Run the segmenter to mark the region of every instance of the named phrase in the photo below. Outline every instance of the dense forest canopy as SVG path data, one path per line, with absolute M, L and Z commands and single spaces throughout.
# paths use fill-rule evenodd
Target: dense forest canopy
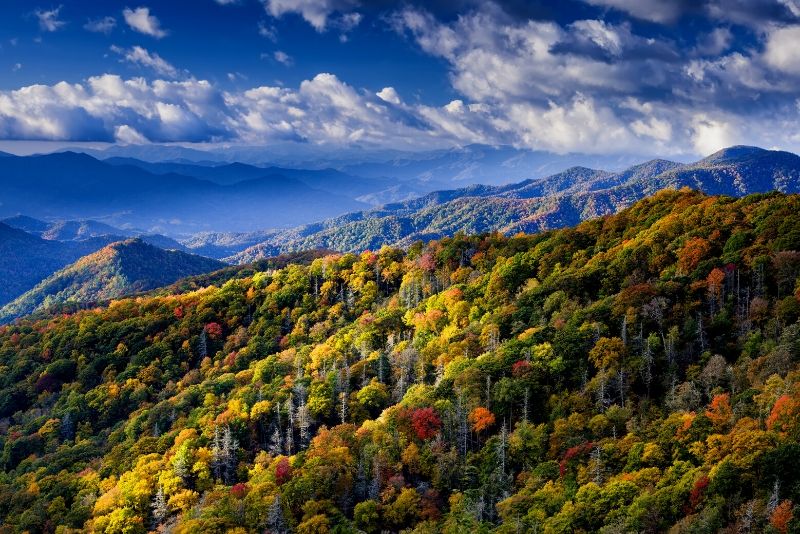
M 18 322 L 0 329 L 0 513 L 3 531 L 188 532 L 585 532 L 788 532 L 796 529 L 800 491 L 800 197 L 775 193 L 734 198 L 665 190 L 618 214 L 588 221 L 573 228 L 530 235 L 462 235 L 412 247 L 324 257 L 233 277 L 218 286 L 112 301 L 109 306 Z

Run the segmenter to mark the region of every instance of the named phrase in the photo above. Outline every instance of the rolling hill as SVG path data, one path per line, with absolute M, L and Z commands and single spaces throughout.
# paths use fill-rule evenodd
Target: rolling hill
M 244 263 L 283 252 L 315 248 L 325 248 L 343 251 L 356 251 L 379 247 L 384 244 L 407 246 L 415 241 L 435 239 L 459 232 L 469 233 L 495 231 L 511 234 L 521 231 L 530 232 L 573 225 L 586 219 L 616 212 L 662 189 L 688 187 L 708 193 L 736 196 L 769 191 L 800 192 L 800 157 L 794 154 L 751 147 L 731 147 L 692 164 L 681 164 L 664 160 L 652 160 L 617 173 L 580 167 L 574 167 L 542 179 L 532 179 L 504 186 L 472 186 L 461 189 L 435 192 L 406 202 L 389 204 L 377 209 L 353 213 L 288 230 L 267 234 L 265 240 L 231 257 L 231 262 Z
M 110 244 L 47 277 L 31 289 L 0 309 L 0 322 L 6 322 L 14 318 L 56 305 L 65 303 L 78 304 L 89 304 L 120 297 L 124 295 L 149 290 L 170 284 L 181 278 L 221 269 L 225 264 L 215 260 L 182 252 L 164 250 L 136 238 Z

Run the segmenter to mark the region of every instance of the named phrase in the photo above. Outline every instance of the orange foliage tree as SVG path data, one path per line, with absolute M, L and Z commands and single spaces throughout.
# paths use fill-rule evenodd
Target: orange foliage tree
M 469 421 L 472 425 L 473 430 L 479 433 L 489 428 L 494 424 L 496 420 L 495 416 L 491 411 L 484 407 L 477 407 L 469 414 Z

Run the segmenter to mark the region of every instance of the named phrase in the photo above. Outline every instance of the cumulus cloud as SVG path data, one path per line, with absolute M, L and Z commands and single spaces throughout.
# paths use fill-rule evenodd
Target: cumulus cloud
M 128 49 L 112 45 L 111 50 L 121 56 L 123 60 L 132 64 L 151 69 L 160 75 L 174 78 L 178 76 L 178 70 L 156 53 L 152 53 L 140 46 L 134 46 Z
M 159 39 L 164 37 L 169 33 L 162 29 L 159 19 L 153 15 L 151 15 L 148 7 L 138 7 L 134 9 L 126 8 L 123 11 L 124 20 L 130 28 L 136 31 Z
M 419 110 L 390 107 L 375 94 L 360 91 L 341 81 L 333 74 L 323 73 L 303 82 L 295 89 L 265 86 L 234 92 L 225 91 L 207 81 L 191 79 L 183 81 L 156 80 L 149 82 L 142 78 L 125 79 L 109 74 L 90 78 L 83 83 L 75 84 L 36 85 L 0 93 L 0 137 L 6 139 L 24 139 L 78 141 L 115 141 L 129 143 L 185 141 L 190 142 L 237 141 L 251 143 L 267 143 L 281 141 L 299 141 L 325 145 L 349 145 L 357 143 L 367 146 L 414 149 L 451 146 L 459 140 L 435 120 L 427 121 Z
M 38 20 L 39 26 L 42 31 L 55 32 L 66 24 L 66 22 L 59 19 L 59 14 L 63 6 L 58 6 L 57 8 L 46 10 L 37 9 L 34 13 Z
M 696 54 L 704 56 L 716 56 L 728 50 L 733 42 L 733 34 L 729 28 L 725 27 L 720 27 L 714 29 L 700 40 L 694 50 Z
M 392 87 L 385 87 L 380 91 L 375 94 L 383 101 L 393 104 L 398 105 L 402 102 L 396 90 Z
M 788 117 L 798 118 L 795 104 L 797 79 L 785 74 L 800 75 L 800 54 L 792 44 L 800 40 L 799 26 L 771 28 L 763 55 L 758 49 L 729 52 L 733 35 L 727 27 L 721 27 L 693 49 L 683 48 L 664 38 L 637 35 L 630 24 L 587 19 L 564 25 L 549 21 L 511 19 L 492 9 L 478 10 L 444 23 L 422 9 L 407 8 L 395 14 L 391 22 L 396 30 L 410 36 L 423 51 L 448 61 L 452 86 L 464 97 L 447 106 L 448 114 L 427 111 L 428 118 L 442 120 L 451 130 L 454 113 L 471 122 L 468 131 L 520 146 L 557 151 L 607 152 L 625 150 L 635 152 L 695 152 L 734 138 L 738 128 L 743 128 L 752 143 L 764 144 L 757 134 L 773 137 L 766 125 L 783 124 Z M 661 21 L 673 20 L 681 14 L 678 3 L 652 2 L 650 16 Z M 651 1 L 634 2 L 602 1 L 617 8 L 636 9 Z M 756 127 L 739 118 L 747 114 Z M 468 109 L 481 109 L 481 113 L 462 113 Z
M 107 34 L 111 33 L 116 26 L 116 18 L 109 16 L 101 18 L 88 20 L 84 27 L 88 31 Z
M 767 63 L 773 67 L 783 72 L 800 75 L 800 25 L 796 25 L 777 29 L 771 32 L 767 39 L 764 57 Z
M 361 19 L 360 15 L 351 15 L 352 11 L 358 4 L 358 0 L 265 0 L 265 8 L 272 17 L 280 17 L 286 14 L 298 14 L 318 31 L 325 31 L 330 18 L 335 13 L 344 13 L 344 17 L 340 20 L 340 24 L 350 24 L 352 29 Z
M 330 73 L 322 73 L 294 87 L 263 86 L 229 92 L 207 81 L 191 79 L 181 81 L 130 79 L 108 74 L 91 78 L 79 84 L 34 85 L 13 91 L 0 91 L 0 138 L 75 141 L 113 141 L 125 143 L 170 142 L 235 142 L 258 144 L 294 141 L 319 145 L 376 147 L 402 149 L 427 149 L 474 143 L 506 144 L 559 152 L 575 151 L 652 153 L 667 149 L 706 154 L 728 144 L 743 142 L 786 148 L 786 138 L 800 140 L 797 103 L 792 103 L 792 110 L 752 124 L 731 113 L 715 110 L 699 113 L 688 108 L 632 98 L 618 104 L 578 92 L 563 100 L 552 100 L 543 104 L 519 98 L 506 102 L 456 99 L 443 106 L 404 103 L 391 87 L 375 93 L 354 88 Z

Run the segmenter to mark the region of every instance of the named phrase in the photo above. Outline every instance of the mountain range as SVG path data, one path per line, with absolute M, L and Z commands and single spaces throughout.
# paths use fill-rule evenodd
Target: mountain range
M 509 234 L 565 227 L 593 217 L 614 213 L 661 189 L 688 187 L 710 194 L 737 196 L 766 191 L 800 192 L 800 158 L 795 154 L 752 147 L 737 146 L 722 150 L 695 163 L 683 164 L 665 160 L 653 160 L 616 172 L 575 167 L 542 179 L 531 179 L 504 186 L 479 185 L 453 190 L 435 192 L 406 202 L 388 204 L 380 208 L 347 214 L 321 222 L 267 234 L 264 241 L 228 258 L 232 263 L 242 263 L 284 252 L 315 248 L 326 248 L 343 251 L 356 251 L 378 248 L 384 244 L 406 246 L 416 241 L 425 241 L 451 235 L 457 232 L 474 233 L 497 231 Z
M 314 188 L 296 178 L 263 171 L 260 177 L 243 179 L 232 183 L 220 183 L 172 172 L 156 174 L 136 165 L 113 165 L 84 154 L 67 152 L 36 156 L 21 157 L 11 156 L 2 158 L 2 191 L 0 195 L 0 217 L 8 217 L 20 214 L 50 220 L 75 219 L 92 219 L 123 228 L 142 228 L 146 231 L 175 235 L 208 230 L 240 231 L 299 224 L 367 207 L 365 203 L 343 194 Z
M 19 297 L 8 317 L 36 309 L 40 304 L 66 298 L 96 300 L 118 291 L 66 289 L 64 280 L 97 261 L 96 257 L 78 267 L 72 263 L 107 246 L 134 237 L 155 247 L 220 259 L 232 264 L 245 264 L 282 254 L 313 250 L 359 251 L 389 245 L 406 247 L 416 241 L 428 241 L 461 232 L 470 234 L 497 231 L 510 234 L 570 226 L 586 219 L 616 212 L 661 189 L 688 187 L 712 194 L 737 196 L 766 191 L 800 192 L 800 158 L 791 153 L 739 146 L 726 149 L 691 164 L 656 159 L 615 172 L 576 166 L 544 178 L 533 178 L 506 185 L 475 185 L 420 194 L 425 181 L 394 181 L 382 178 L 365 178 L 334 169 L 306 170 L 211 162 L 151 162 L 115 157 L 102 162 L 84 154 L 67 153 L 22 158 L 8 155 L 0 159 L 9 190 L 27 190 L 40 210 L 10 216 L 0 222 L 0 274 L 7 282 L 0 289 L 0 307 Z M 197 188 L 210 191 L 232 188 L 246 206 L 223 194 L 218 207 L 197 211 L 193 216 L 215 229 L 173 237 L 140 229 L 158 227 L 160 221 L 148 218 L 164 206 L 165 198 L 184 195 L 175 205 L 189 206 Z M 231 221 L 252 216 L 252 210 L 265 213 L 257 217 L 286 222 L 297 219 L 283 218 L 286 211 L 311 211 L 301 217 L 316 218 L 315 222 L 284 228 L 228 232 Z M 82 202 L 113 208 L 114 203 L 144 206 L 140 213 L 124 211 L 119 217 L 74 218 L 54 216 L 67 206 L 75 207 Z M 377 197 L 393 183 L 402 188 L 411 183 L 406 193 L 413 198 L 325 218 L 331 211 L 342 211 L 344 205 L 367 206 L 365 193 L 373 183 Z M 35 195 L 36 184 L 58 184 L 58 192 L 89 178 L 81 188 L 95 200 L 84 199 L 74 192 L 50 203 Z M 266 182 L 275 184 L 268 202 L 258 193 Z M 27 206 L 17 195 L 15 202 L 2 204 L 19 210 Z M 318 210 L 312 199 L 338 206 Z M 53 175 L 39 174 L 42 169 L 52 169 Z M 102 194 L 108 194 L 108 202 L 100 202 Z M 86 215 L 86 210 L 76 209 L 78 216 Z M 311 200 L 301 192 L 313 191 Z M 335 195 L 337 190 L 351 196 Z

